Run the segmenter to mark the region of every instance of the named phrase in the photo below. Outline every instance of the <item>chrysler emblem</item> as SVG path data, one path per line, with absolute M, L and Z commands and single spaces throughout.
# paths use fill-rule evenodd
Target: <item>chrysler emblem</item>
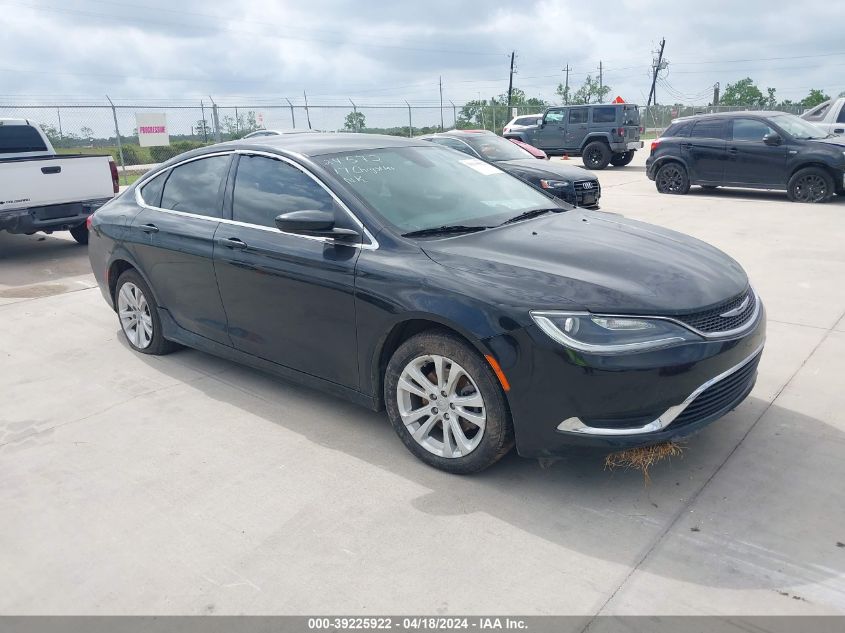
M 728 318 L 736 316 L 742 313 L 745 309 L 750 301 L 750 297 L 746 296 L 739 306 L 733 309 L 719 315 L 720 317 L 724 318 Z

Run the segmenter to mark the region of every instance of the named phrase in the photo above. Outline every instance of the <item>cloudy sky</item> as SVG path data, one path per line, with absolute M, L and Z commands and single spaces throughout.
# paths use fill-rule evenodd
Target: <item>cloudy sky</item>
M 708 2 L 679 0 L 603 2 L 464 0 L 387 1 L 177 0 L 0 0 L 3 23 L 0 62 L 0 99 L 33 102 L 37 100 L 76 101 L 101 98 L 190 100 L 209 95 L 222 102 L 246 101 L 242 97 L 276 99 L 286 97 L 300 103 L 305 89 L 311 102 L 404 103 L 435 103 L 438 99 L 438 77 L 442 77 L 444 100 L 457 102 L 506 92 L 510 50 L 517 52 L 516 86 L 550 101 L 568 63 L 575 87 L 603 61 L 605 83 L 629 101 L 644 103 L 648 92 L 650 59 L 661 37 L 665 37 L 669 67 L 657 90 L 660 103 L 707 103 L 715 81 L 724 85 L 749 75 L 762 87 L 776 87 L 778 97 L 799 100 L 814 86 L 835 95 L 845 90 L 845 2 L 832 0 Z

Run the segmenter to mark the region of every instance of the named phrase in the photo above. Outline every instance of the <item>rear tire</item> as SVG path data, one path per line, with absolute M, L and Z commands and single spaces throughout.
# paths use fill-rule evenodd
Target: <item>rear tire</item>
M 152 292 L 144 280 L 133 268 L 122 273 L 117 281 L 115 289 L 115 303 L 122 331 L 127 341 L 134 351 L 151 355 L 165 355 L 179 348 L 177 344 L 164 338 L 156 301 Z
M 671 162 L 661 166 L 658 170 L 655 176 L 655 182 L 658 192 L 667 194 L 682 195 L 686 194 L 689 190 L 690 186 L 688 174 L 684 166 L 675 162 Z
M 635 150 L 630 150 L 623 153 L 617 153 L 612 156 L 610 162 L 613 166 L 620 167 L 625 166 L 631 163 L 633 159 L 635 154 Z
M 806 203 L 821 203 L 828 202 L 832 197 L 835 185 L 832 177 L 823 169 L 816 167 L 807 167 L 796 172 L 790 179 L 787 186 L 787 194 L 790 201 Z
M 72 236 L 76 242 L 82 245 L 87 245 L 89 241 L 89 231 L 85 222 L 77 226 L 70 229 L 69 231 Z
M 607 144 L 599 141 L 595 141 L 588 144 L 584 149 L 582 156 L 583 163 L 586 168 L 592 170 L 602 170 L 606 168 L 611 159 L 611 152 Z
M 396 350 L 387 366 L 384 383 L 384 399 L 391 424 L 408 450 L 426 464 L 453 474 L 469 474 L 478 472 L 497 462 L 512 448 L 514 440 L 512 423 L 501 386 L 489 366 L 477 351 L 448 331 L 425 331 L 409 339 Z

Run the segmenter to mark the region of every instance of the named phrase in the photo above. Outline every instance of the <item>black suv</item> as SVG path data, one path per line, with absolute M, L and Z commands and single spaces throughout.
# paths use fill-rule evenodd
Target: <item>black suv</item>
M 558 106 L 547 109 L 538 125 L 508 132 L 503 136 L 520 140 L 543 150 L 550 155 L 563 155 L 582 156 L 584 165 L 589 169 L 602 170 L 609 164 L 622 167 L 630 163 L 636 150 L 643 147 L 638 106 L 631 104 L 622 103 L 618 104 L 601 104 Z
M 686 194 L 692 183 L 707 188 L 722 186 L 786 190 L 790 200 L 800 202 L 826 202 L 836 193 L 845 194 L 845 138 L 833 136 L 794 115 L 778 112 L 733 112 L 681 118 L 674 121 L 661 137 L 652 142 L 650 155 L 646 162 L 648 178 L 654 181 L 660 193 Z

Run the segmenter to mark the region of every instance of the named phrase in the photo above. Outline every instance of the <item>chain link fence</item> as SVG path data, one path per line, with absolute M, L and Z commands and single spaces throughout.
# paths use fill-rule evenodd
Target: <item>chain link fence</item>
M 40 125 L 59 153 L 110 153 L 122 168 L 144 170 L 146 166 L 161 162 L 190 149 L 217 142 L 240 138 L 259 129 L 305 129 L 389 134 L 408 137 L 450 129 L 485 129 L 499 133 L 513 116 L 540 114 L 543 108 L 518 106 L 444 103 L 442 108 L 438 105 L 358 105 L 350 100 L 348 104 L 315 104 L 293 103 L 289 101 L 245 103 L 241 105 L 219 104 L 210 99 L 191 103 L 164 102 L 146 105 L 112 101 L 69 104 L 28 104 L 0 102 L 0 118 L 25 118 Z M 655 105 L 640 108 L 642 126 L 658 134 L 678 117 L 729 110 L 748 110 L 752 108 L 716 106 Z M 171 145 L 159 147 L 140 147 L 138 138 L 136 116 L 143 113 L 165 113 Z M 799 115 L 803 109 L 796 106 L 791 108 L 776 108 Z

